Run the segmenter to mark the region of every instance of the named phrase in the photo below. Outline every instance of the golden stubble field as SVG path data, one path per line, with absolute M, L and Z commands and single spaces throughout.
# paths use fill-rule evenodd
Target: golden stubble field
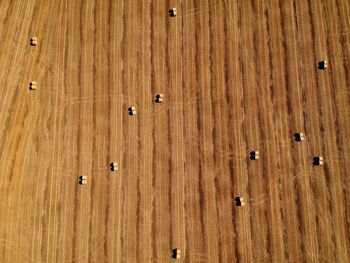
M 350 180 L 348 174 L 350 167 L 350 92 L 350 2 L 345 0 L 234 0 L 217 1 L 211 0 L 144 0 L 86 1 L 50 0 L 2 0 L 0 4 L 0 33 L 1 37 L 0 74 L 0 262 L 8 263 L 21 262 L 172 262 L 171 249 L 179 247 L 182 251 L 180 262 L 227 263 L 238 262 L 349 262 L 350 240 Z M 327 70 L 317 70 L 317 62 L 324 59 L 330 61 Z M 243 196 L 247 205 L 237 208 L 233 199 L 238 196 Z M 323 156 L 324 166 L 313 166 L 313 156 Z M 297 132 L 304 132 L 305 141 L 295 142 L 292 135 Z M 259 150 L 259 160 L 249 160 L 249 151 Z M 109 168 L 109 162 L 118 162 L 119 170 L 113 173 Z M 82 175 L 87 176 L 87 185 L 79 185 L 77 178 Z M 168 9 L 177 7 L 177 17 L 168 17 Z M 164 103 L 155 103 L 155 94 L 164 94 Z M 38 46 L 29 46 L 29 39 L 34 36 L 38 38 Z M 136 106 L 137 115 L 128 115 L 129 106 Z M 30 81 L 38 82 L 37 90 L 29 90 Z

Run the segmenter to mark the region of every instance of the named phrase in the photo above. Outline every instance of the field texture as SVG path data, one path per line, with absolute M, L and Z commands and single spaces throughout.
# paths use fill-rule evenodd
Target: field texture
M 171 250 L 178 247 L 182 250 L 181 262 L 226 263 L 241 262 L 254 263 L 265 262 L 350 263 L 350 2 L 346 0 L 113 0 L 1 0 L 0 5 L 0 34 L 2 41 L 0 56 L 0 263 L 83 262 L 98 262 L 158 263 L 173 262 Z M 316 156 L 324 157 L 324 166 L 314 166 L 311 159 Z M 317 61 L 328 59 L 329 67 L 324 70 L 317 69 Z M 246 205 L 238 208 L 233 200 L 238 196 L 244 197 Z M 305 140 L 297 143 L 292 136 L 297 132 L 304 132 Z M 249 160 L 249 151 L 260 151 L 260 160 Z M 109 162 L 119 162 L 119 171 L 110 171 Z M 155 103 L 155 95 L 164 93 L 164 103 Z M 168 9 L 177 7 L 177 17 L 169 17 Z M 87 185 L 79 185 L 78 179 L 82 175 L 87 176 Z M 38 38 L 38 46 L 30 46 L 29 39 L 34 36 Z M 137 115 L 128 115 L 129 106 L 136 106 Z M 29 90 L 30 81 L 37 81 L 37 90 Z

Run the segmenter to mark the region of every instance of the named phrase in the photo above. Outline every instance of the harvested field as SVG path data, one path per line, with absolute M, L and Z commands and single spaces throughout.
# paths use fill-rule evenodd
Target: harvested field
M 2 0 L 0 4 L 0 34 L 3 40 L 0 63 L 0 262 L 8 263 L 21 262 L 173 262 L 172 249 L 181 248 L 181 262 L 254 262 L 334 262 L 345 263 L 350 261 L 350 115 L 350 2 L 346 0 L 172 0 L 168 1 L 144 0 L 75 0 Z M 317 69 L 317 61 L 328 59 L 329 67 L 323 70 Z M 315 156 L 324 157 L 324 165 L 316 166 L 312 163 Z M 245 206 L 237 207 L 234 200 L 238 195 L 244 198 Z M 293 137 L 296 132 L 305 133 L 305 140 L 298 142 Z M 259 151 L 259 160 L 250 160 L 250 151 Z M 176 6 L 177 17 L 169 17 L 168 9 Z M 155 103 L 156 94 L 164 94 L 163 103 Z M 111 171 L 110 162 L 118 162 L 118 171 Z M 79 184 L 79 176 L 87 176 L 86 185 Z M 135 106 L 137 114 L 130 116 L 127 109 Z M 29 42 L 32 37 L 37 37 L 36 46 Z M 29 82 L 38 84 L 29 90 Z

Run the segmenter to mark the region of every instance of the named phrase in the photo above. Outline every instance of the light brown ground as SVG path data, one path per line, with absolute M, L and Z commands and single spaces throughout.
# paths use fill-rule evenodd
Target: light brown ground
M 2 0 L 0 4 L 0 188 L 0 262 L 172 262 L 171 251 L 175 246 L 182 249 L 182 262 L 308 262 L 349 262 L 350 253 L 350 141 L 350 3 L 346 0 L 226 0 L 222 1 L 208 0 L 118 0 L 114 1 L 28 0 Z M 318 155 L 325 157 L 325 166 L 319 167 L 312 166 L 312 157 Z M 245 207 L 235 207 L 233 198 L 241 194 L 248 201 Z M 316 61 L 328 58 L 330 65 L 326 71 L 317 70 Z M 293 142 L 293 133 L 303 131 L 307 137 L 304 142 Z M 252 150 L 260 150 L 260 161 L 250 161 L 247 154 Z M 168 7 L 177 7 L 178 16 L 172 19 L 167 15 Z M 111 161 L 119 162 L 119 172 L 110 172 L 108 166 Z M 88 175 L 88 185 L 79 186 L 77 178 L 81 175 Z M 154 95 L 164 93 L 164 104 L 154 104 Z M 127 107 L 135 105 L 139 114 L 128 117 Z M 31 47 L 28 42 L 31 35 L 38 38 L 39 46 Z M 38 90 L 30 91 L 27 84 L 33 80 L 38 81 Z

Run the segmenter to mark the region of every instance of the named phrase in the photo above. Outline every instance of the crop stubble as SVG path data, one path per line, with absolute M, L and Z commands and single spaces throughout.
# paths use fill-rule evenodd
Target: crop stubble
M 0 2 L 0 33 L 3 39 L 0 57 L 1 94 L 0 99 L 0 262 L 171 262 L 171 250 L 176 247 L 182 250 L 184 262 L 349 262 L 350 236 L 349 181 L 347 174 L 349 169 L 350 35 L 350 3 L 344 0 L 316 1 L 256 1 L 172 0 L 168 3 L 159 0 L 135 1 L 70 1 L 17 0 Z M 315 62 L 327 58 L 331 64 L 326 71 L 317 70 Z M 312 167 L 312 157 L 318 155 L 325 157 L 325 166 Z M 305 132 L 306 140 L 300 143 L 292 140 L 294 132 Z M 246 199 L 247 206 L 234 207 L 234 198 L 239 195 Z M 253 150 L 261 152 L 259 161 L 249 160 L 248 153 Z M 120 168 L 118 172 L 109 172 L 108 165 L 117 160 Z M 79 175 L 88 175 L 88 185 L 77 185 Z M 35 48 L 28 45 L 30 36 L 37 36 L 39 43 Z M 32 79 L 38 82 L 38 90 L 30 91 L 27 86 Z M 172 18 L 167 15 L 169 7 L 177 7 L 178 15 Z M 164 93 L 164 103 L 156 104 L 154 100 L 157 93 Z M 138 114 L 129 117 L 126 109 L 135 105 Z

